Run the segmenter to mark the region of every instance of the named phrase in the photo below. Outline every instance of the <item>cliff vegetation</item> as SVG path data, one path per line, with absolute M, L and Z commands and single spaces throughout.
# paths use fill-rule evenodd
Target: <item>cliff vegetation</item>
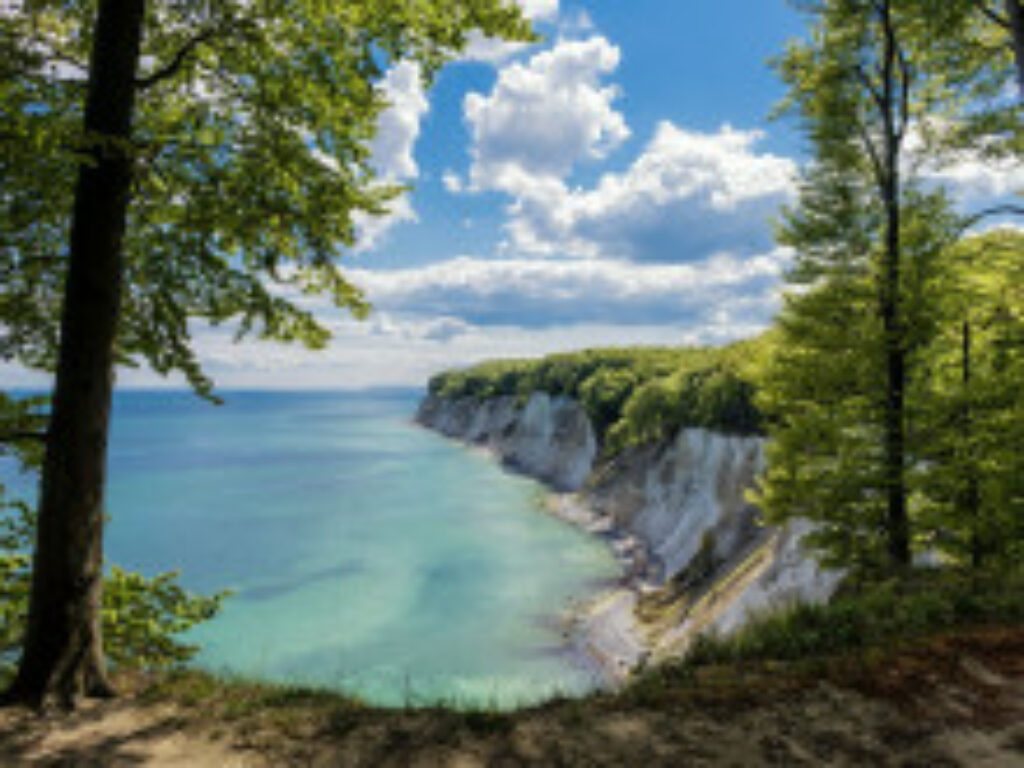
M 763 432 L 763 419 L 754 401 L 759 364 L 765 359 L 771 344 L 771 334 L 721 347 L 592 349 L 534 359 L 488 361 L 467 369 L 442 372 L 430 380 L 430 394 L 446 399 L 467 398 L 485 399 L 508 395 L 525 399 L 534 392 L 573 398 L 582 404 L 605 451 L 612 454 L 626 447 L 666 439 L 683 427 L 702 427 L 729 434 L 757 435 Z

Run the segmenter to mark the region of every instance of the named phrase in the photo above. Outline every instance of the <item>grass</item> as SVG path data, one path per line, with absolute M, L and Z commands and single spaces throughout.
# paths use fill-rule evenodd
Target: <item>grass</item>
M 949 570 L 921 570 L 899 580 L 878 581 L 845 587 L 830 604 L 819 606 L 800 605 L 756 619 L 739 632 L 726 637 L 706 635 L 697 639 L 687 656 L 643 671 L 633 682 L 620 692 L 597 692 L 581 698 L 557 698 L 524 712 L 550 711 L 562 720 L 584 722 L 595 710 L 657 706 L 684 701 L 740 703 L 800 687 L 827 677 L 875 674 L 893 655 L 953 636 L 1001 627 L 1020 634 L 1024 626 L 1024 575 L 981 576 Z M 443 720 L 441 727 L 475 735 L 504 734 L 514 729 L 521 713 L 490 707 L 467 708 L 444 702 L 418 708 L 377 709 L 335 692 L 300 687 L 255 683 L 186 669 L 156 677 L 143 691 L 144 700 L 173 702 L 187 708 L 199 708 L 210 717 L 228 722 L 257 717 L 289 729 L 297 723 L 317 722 L 317 729 L 340 733 L 369 718 L 407 716 Z
M 978 575 L 956 570 L 917 570 L 905 578 L 848 585 L 827 605 L 798 605 L 751 620 L 741 631 L 727 636 L 703 635 L 697 638 L 686 657 L 644 672 L 626 694 L 644 698 L 661 695 L 666 688 L 695 685 L 717 675 L 727 680 L 752 669 L 784 676 L 818 675 L 835 665 L 863 667 L 877 664 L 900 649 L 947 634 L 995 626 L 1024 627 L 1024 574 Z

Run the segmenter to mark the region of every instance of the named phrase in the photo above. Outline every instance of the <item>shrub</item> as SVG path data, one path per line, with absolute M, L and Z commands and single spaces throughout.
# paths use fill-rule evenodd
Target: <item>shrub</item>
M 179 585 L 177 573 L 166 573 L 150 578 L 115 567 L 110 569 L 104 579 L 102 626 L 105 650 L 110 661 L 120 667 L 164 668 L 181 665 L 195 656 L 199 647 L 182 642 L 177 636 L 199 623 L 215 616 L 228 593 L 223 592 L 209 596 L 192 595 Z M 29 552 L 34 534 L 34 516 L 24 502 L 7 500 L 0 485 L 0 678 L 9 677 L 18 656 L 26 627 L 31 576 Z

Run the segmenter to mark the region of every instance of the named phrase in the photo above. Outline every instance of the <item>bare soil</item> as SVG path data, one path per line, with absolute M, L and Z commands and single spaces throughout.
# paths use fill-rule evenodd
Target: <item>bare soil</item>
M 1024 629 L 991 629 L 937 639 L 884 654 L 827 660 L 799 667 L 771 665 L 701 669 L 689 676 L 663 676 L 617 694 L 554 703 L 519 713 L 375 710 L 326 695 L 217 682 L 194 674 L 175 678 L 124 678 L 125 696 L 114 702 L 88 702 L 72 713 L 46 714 L 14 709 L 0 711 L 0 766 L 286 766 L 588 766 L 894 766 L 928 768 L 1024 768 Z

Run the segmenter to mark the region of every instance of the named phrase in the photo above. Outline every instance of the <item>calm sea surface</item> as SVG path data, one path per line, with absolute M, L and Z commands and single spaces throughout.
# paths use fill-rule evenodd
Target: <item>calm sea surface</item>
M 107 561 L 149 574 L 180 569 L 184 585 L 196 591 L 235 590 L 219 617 L 196 630 L 191 639 L 203 645 L 200 666 L 271 680 L 347 689 L 377 703 L 398 704 L 444 700 L 461 703 L 505 706 L 585 689 L 590 681 L 562 647 L 557 617 L 573 600 L 586 599 L 617 573 L 607 547 L 538 510 L 542 491 L 536 483 L 504 473 L 492 460 L 411 424 L 418 393 L 227 393 L 225 406 L 212 407 L 185 393 L 127 392 L 116 396 L 110 461 Z

